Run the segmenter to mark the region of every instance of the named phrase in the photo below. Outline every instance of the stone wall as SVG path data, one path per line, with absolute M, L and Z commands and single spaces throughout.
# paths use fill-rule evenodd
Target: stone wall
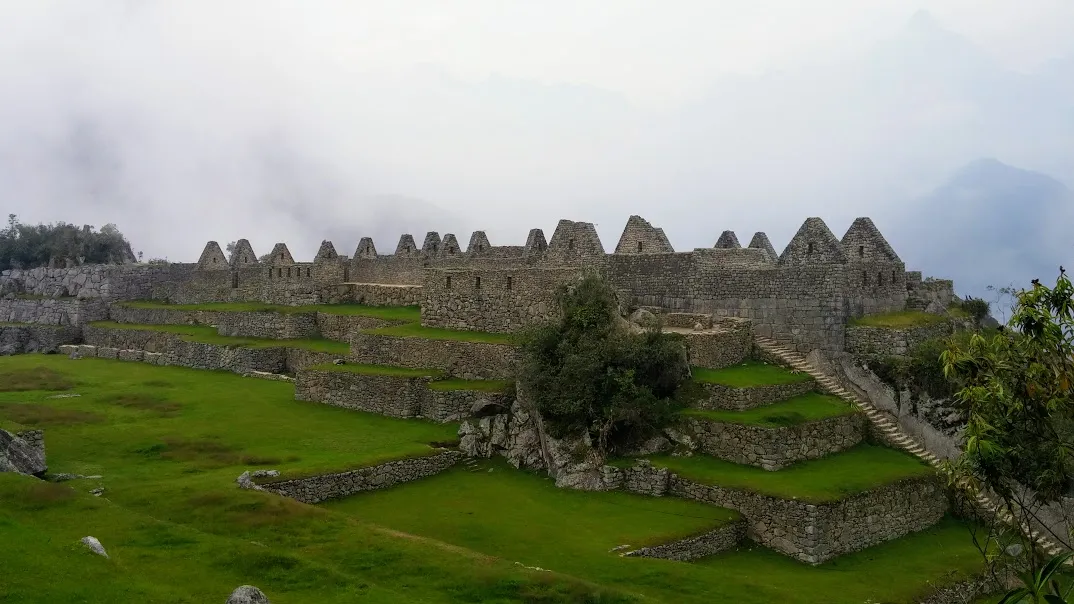
M 631 469 L 633 480 L 618 479 L 613 482 L 622 488 L 643 494 L 668 494 L 737 510 L 745 516 L 748 522 L 747 537 L 760 544 L 810 564 L 818 564 L 843 554 L 860 550 L 935 525 L 947 511 L 948 501 L 938 476 L 908 479 L 830 503 L 810 503 L 803 501 L 781 499 L 752 492 L 692 482 L 671 472 L 661 471 L 643 462 Z M 615 468 L 613 473 L 622 476 L 625 471 Z
M 905 355 L 915 346 L 927 340 L 950 335 L 954 332 L 954 323 L 950 321 L 943 321 L 931 325 L 902 329 L 861 326 L 848 326 L 846 330 L 846 351 L 853 354 L 862 355 Z
M 0 299 L 0 323 L 28 323 L 54 325 L 81 325 L 87 322 L 108 319 L 108 306 L 99 300 L 80 300 L 71 298 L 59 299 L 36 299 L 14 298 L 12 299 Z
M 719 528 L 691 537 L 661 545 L 640 548 L 623 554 L 628 557 L 645 557 L 666 559 L 680 561 L 690 561 L 732 549 L 738 545 L 746 534 L 746 523 L 742 521 L 735 521 Z
M 517 350 L 511 345 L 447 340 L 431 340 L 409 337 L 402 337 L 363 333 L 356 333 L 351 338 L 351 359 L 357 363 L 443 370 L 452 376 L 468 379 L 510 379 L 513 375 Z
M 268 311 L 269 312 L 222 312 L 216 318 L 217 332 L 223 336 L 248 337 L 281 340 L 292 339 L 316 338 L 320 335 L 316 313 L 284 313 Z
M 14 435 L 29 445 L 33 450 L 37 451 L 42 459 L 46 459 L 46 454 L 44 434 L 43 430 L 37 429 L 28 429 L 14 432 Z
M 685 333 L 688 345 L 691 365 L 708 368 L 717 369 L 734 365 L 740 363 L 748 357 L 753 347 L 752 341 L 753 337 L 751 322 L 737 319 L 723 319 L 716 322 L 712 331 Z
M 558 316 L 557 293 L 561 286 L 581 277 L 582 273 L 579 269 L 550 268 L 531 269 L 465 269 L 426 271 L 423 283 L 422 324 L 426 326 L 494 332 L 513 332 L 533 324 L 553 320 Z
M 10 286 L 21 293 L 46 296 L 73 296 L 80 299 L 97 298 L 108 300 L 165 299 L 195 274 L 195 264 L 175 264 L 161 265 L 133 264 L 129 265 L 87 265 L 70 268 L 37 268 L 25 270 L 6 270 L 0 273 L 0 290 Z
M 399 321 L 391 321 L 368 316 L 334 314 L 322 312 L 317 312 L 316 316 L 317 330 L 323 338 L 344 342 L 349 342 L 353 334 L 365 329 L 374 329 L 400 323 Z
M 304 503 L 313 504 L 330 499 L 346 497 L 360 492 L 386 488 L 438 474 L 454 466 L 464 456 L 459 451 L 448 450 L 434 455 L 396 460 L 374 466 L 338 473 L 259 484 L 261 489 L 294 499 Z
M 396 285 L 381 283 L 345 283 L 337 290 L 338 298 L 329 293 L 325 301 L 335 303 L 354 303 L 372 306 L 418 306 L 422 302 L 423 292 L 421 285 Z
M 295 384 L 296 400 L 319 402 L 336 406 L 395 417 L 409 418 L 420 417 L 442 422 L 457 421 L 471 415 L 471 409 L 490 405 L 509 406 L 508 395 L 473 391 L 440 391 L 427 388 L 432 378 L 426 377 L 406 377 L 375 375 L 367 375 L 346 371 L 308 369 L 299 371 Z
M 287 371 L 287 349 L 281 347 L 261 348 L 235 347 L 187 341 L 176 334 L 146 330 L 115 329 L 86 326 L 82 333 L 87 346 L 80 347 L 79 351 L 81 355 L 124 360 L 139 360 L 160 365 L 174 365 L 198 369 L 225 370 L 240 373 L 255 371 L 270 373 L 283 373 Z
M 867 431 L 865 415 L 858 413 L 793 425 L 767 427 L 691 418 L 686 421 L 686 428 L 695 447 L 707 455 L 736 463 L 760 467 L 766 470 L 775 471 L 800 461 L 818 458 L 843 451 L 859 443 L 865 438 Z
M 703 390 L 707 393 L 709 397 L 699 400 L 696 404 L 697 408 L 706 409 L 742 410 L 761 406 L 784 400 L 813 391 L 816 387 L 816 383 L 813 379 L 800 382 L 785 384 L 739 388 L 710 383 L 699 383 Z
M 82 338 L 78 327 L 58 325 L 26 324 L 0 324 L 0 355 L 9 355 L 27 353 L 49 353 L 58 351 L 61 345 L 77 343 Z
M 137 308 L 119 304 L 111 304 L 108 310 L 108 318 L 114 322 L 144 325 L 183 325 L 188 324 L 215 325 L 223 311 L 209 311 L 201 310 L 195 311 L 166 308 Z

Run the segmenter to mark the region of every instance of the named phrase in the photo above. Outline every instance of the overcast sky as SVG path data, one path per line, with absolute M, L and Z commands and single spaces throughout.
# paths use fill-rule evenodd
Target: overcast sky
M 767 230 L 779 250 L 806 216 L 820 215 L 840 236 L 855 215 L 890 215 L 900 200 L 928 190 L 955 168 L 984 155 L 1067 179 L 1074 177 L 1069 118 L 1062 131 L 1049 120 L 1071 107 L 1053 93 L 1068 66 L 1074 82 L 1074 0 L 651 0 L 450 0 L 272 1 L 0 0 L 0 206 L 27 221 L 115 222 L 146 255 L 193 262 L 207 239 L 250 238 L 258 254 L 285 240 L 298 260 L 310 260 L 321 238 L 333 238 L 340 253 L 351 254 L 361 235 L 373 235 L 381 254 L 393 251 L 400 230 L 455 232 L 464 246 L 471 230 L 485 228 L 494 244 L 521 244 L 530 226 L 552 231 L 558 218 L 595 221 L 609 252 L 630 214 L 640 214 L 667 231 L 678 250 L 711 245 L 724 228 L 736 229 L 744 242 L 756 230 Z M 1025 95 L 1003 99 L 1012 74 L 1033 80 Z M 918 8 L 930 12 L 924 24 L 908 25 Z

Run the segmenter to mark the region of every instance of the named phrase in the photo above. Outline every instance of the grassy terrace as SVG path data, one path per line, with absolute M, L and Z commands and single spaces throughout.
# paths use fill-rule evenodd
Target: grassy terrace
M 409 368 L 392 366 L 347 363 L 343 365 L 327 364 L 319 364 L 309 368 L 315 370 L 353 373 L 363 375 L 375 375 L 410 378 L 423 377 L 435 378 L 427 385 L 431 390 L 446 391 L 464 390 L 486 392 L 505 392 L 513 382 L 501 380 L 485 380 L 443 379 L 444 372 L 436 369 Z
M 550 480 L 489 461 L 475 473 L 459 468 L 447 474 L 323 506 L 308 506 L 264 493 L 237 489 L 233 479 L 245 469 L 276 467 L 289 476 L 323 469 L 339 469 L 428 452 L 428 443 L 453 439 L 457 427 L 366 414 L 324 405 L 294 401 L 292 384 L 243 378 L 234 374 L 95 359 L 70 360 L 63 356 L 25 355 L 0 358 L 0 421 L 46 429 L 50 471 L 104 476 L 54 485 L 14 474 L 0 474 L 1 601 L 14 603 L 61 602 L 221 602 L 237 585 L 256 584 L 276 602 L 341 604 L 354 602 L 461 604 L 475 602 L 534 604 L 657 602 L 695 604 L 714 602 L 860 604 L 866 600 L 910 604 L 931 584 L 954 582 L 980 570 L 980 559 L 963 524 L 952 522 L 813 568 L 754 545 L 692 563 L 621 557 L 607 550 L 622 544 L 638 545 L 690 534 L 730 519 L 728 511 L 674 499 L 556 490 Z M 112 558 L 108 560 L 87 554 L 77 541 L 86 534 L 100 538 Z M 99 485 L 106 489 L 102 498 L 88 494 Z M 530 572 L 518 563 L 550 570 Z M 49 398 L 58 394 L 80 394 L 71 398 Z
M 184 340 L 217 345 L 253 348 L 271 348 L 275 347 L 298 348 L 321 352 L 344 355 L 349 353 L 348 343 L 325 339 L 287 339 L 283 340 L 242 337 L 221 336 L 214 327 L 202 325 L 148 325 L 99 321 L 88 323 L 93 327 L 116 329 L 156 331 L 180 335 Z
M 894 329 L 903 329 L 928 326 L 947 321 L 949 317 L 916 310 L 905 310 L 864 316 L 850 320 L 850 326 L 890 328 Z
M 750 360 L 738 365 L 721 369 L 711 369 L 696 367 L 692 368 L 693 381 L 700 383 L 709 383 L 738 388 L 743 388 L 804 382 L 812 379 L 809 375 L 802 373 L 793 373 L 785 367 Z
M 494 333 L 464 330 L 455 330 L 420 326 L 418 322 L 386 327 L 363 330 L 363 333 L 378 335 L 419 338 L 433 340 L 445 340 L 499 344 L 513 344 L 512 334 Z
M 119 305 L 139 309 L 163 309 L 185 311 L 257 312 L 300 313 L 320 312 L 327 314 L 364 316 L 389 320 L 412 322 L 420 322 L 420 308 L 416 306 L 399 307 L 383 306 L 373 306 L 354 304 L 331 304 L 294 306 L 276 305 L 252 302 L 185 304 L 170 304 L 153 301 L 132 301 L 119 303 Z
M 691 457 L 655 456 L 649 458 L 653 465 L 666 467 L 685 478 L 699 483 L 754 491 L 780 498 L 797 499 L 814 503 L 831 502 L 902 479 L 934 474 L 935 470 L 911 456 L 892 449 L 870 445 L 861 445 L 841 453 L 816 460 L 804 461 L 774 473 L 750 466 L 736 464 L 705 456 L 696 455 Z M 631 465 L 621 460 L 619 465 Z
M 719 422 L 747 424 L 765 427 L 788 426 L 856 413 L 856 407 L 835 396 L 817 393 L 808 393 L 765 406 L 740 411 L 722 410 L 688 409 L 682 414 Z

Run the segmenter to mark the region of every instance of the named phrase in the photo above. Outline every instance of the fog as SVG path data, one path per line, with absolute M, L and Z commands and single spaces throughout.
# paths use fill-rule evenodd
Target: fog
M 529 227 L 551 232 L 560 217 L 595 222 L 607 250 L 613 249 L 628 215 L 639 214 L 666 231 L 677 250 L 711 246 L 723 229 L 735 229 L 742 240 L 763 229 L 780 251 L 806 216 L 821 216 L 840 237 L 855 216 L 870 215 L 911 266 L 959 278 L 964 265 L 928 254 L 929 197 L 967 164 L 986 157 L 1069 184 L 1074 182 L 1074 7 L 1070 0 L 874 0 L 753 0 L 749 2 L 556 0 L 542 2 L 395 0 L 277 2 L 0 0 L 0 207 L 28 222 L 116 223 L 144 256 L 195 261 L 205 241 L 249 238 L 258 254 L 285 240 L 298 260 L 310 260 L 323 237 L 350 255 L 361 236 L 373 236 L 381 254 L 393 252 L 399 233 L 454 232 L 464 245 L 472 230 L 485 229 L 494 245 L 523 243 Z M 1023 262 L 975 276 L 975 286 L 1030 278 Z M 972 208 L 1002 224 L 1005 213 L 1017 212 L 1017 198 Z M 975 226 L 956 222 L 943 231 L 949 238 L 976 241 Z M 1049 240 L 1044 261 L 1059 264 L 1069 243 Z M 1016 237 L 1004 245 L 1031 245 Z

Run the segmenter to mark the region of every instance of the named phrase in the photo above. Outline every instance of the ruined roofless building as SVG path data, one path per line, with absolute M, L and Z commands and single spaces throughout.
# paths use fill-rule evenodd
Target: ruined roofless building
M 420 246 L 410 233 L 400 236 L 394 254 L 379 255 L 371 237 L 361 238 L 352 257 L 337 255 L 332 242 L 323 241 L 312 262 L 296 262 L 285 244 L 279 242 L 263 263 L 256 260 L 249 242 L 243 239 L 229 260 L 214 241 L 207 244 L 197 264 L 173 286 L 176 301 L 195 302 L 239 300 L 291 304 L 367 301 L 371 286 L 395 287 L 404 300 L 419 301 L 425 326 L 507 332 L 553 316 L 557 287 L 588 272 L 598 272 L 617 290 L 624 308 L 651 307 L 668 311 L 750 319 L 758 335 L 770 337 L 802 351 L 841 351 L 846 322 L 864 314 L 905 309 L 922 282 L 920 272 L 907 272 L 903 262 L 869 218 L 857 218 L 839 239 L 819 217 L 808 217 L 779 254 L 763 231 L 754 234 L 745 248 L 733 230 L 721 231 L 712 247 L 676 252 L 663 231 L 636 215 L 629 218 L 613 253 L 607 253 L 592 223 L 561 220 L 549 240 L 540 229 L 530 230 L 524 245 L 494 246 L 483 231 L 473 231 L 464 250 L 454 235 L 428 231 Z

